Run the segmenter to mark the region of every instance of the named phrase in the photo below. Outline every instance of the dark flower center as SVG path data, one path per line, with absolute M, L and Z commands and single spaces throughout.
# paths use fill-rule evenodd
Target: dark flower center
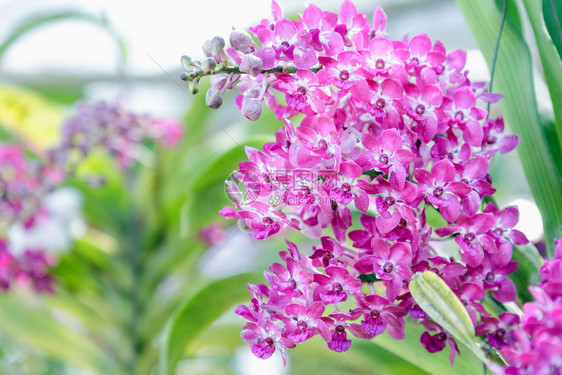
M 495 235 L 496 234 L 498 236 L 503 236 L 504 230 L 502 228 L 498 228 L 493 231 Z
M 266 184 L 269 184 L 271 181 L 269 174 L 265 173 L 262 173 L 262 178 Z
M 351 187 L 349 183 L 346 183 L 342 184 L 342 191 L 346 193 L 350 191 L 351 189 Z
M 385 107 L 386 103 L 384 99 L 380 98 L 376 101 L 376 106 L 380 108 L 381 109 Z
M 331 207 L 333 211 L 334 209 L 334 212 L 337 208 L 338 207 L 337 202 L 336 202 L 333 200 L 331 200 Z
M 437 336 L 437 339 L 440 341 L 445 341 L 447 337 L 445 333 L 444 332 L 440 332 Z
M 263 223 L 267 225 L 270 225 L 274 223 L 273 219 L 269 217 L 264 217 L 263 219 Z
M 501 339 L 501 338 L 505 337 L 506 333 L 505 329 L 501 328 L 497 330 L 496 331 L 495 333 L 496 337 L 497 337 Z
M 348 71 L 346 70 L 342 70 L 339 75 L 339 78 L 344 81 L 349 79 L 350 75 Z
M 341 334 L 345 332 L 345 328 L 341 325 L 337 325 L 335 329 L 338 334 Z
M 389 158 L 387 154 L 384 153 L 379 156 L 379 162 L 383 164 L 388 164 L 389 160 Z
M 495 277 L 494 273 L 491 271 L 487 273 L 485 277 L 486 281 L 494 281 Z
M 390 262 L 388 262 L 384 264 L 383 269 L 385 273 L 391 273 L 394 269 L 394 265 Z
M 411 59 L 411 64 L 414 65 L 418 65 L 419 63 L 419 61 L 417 57 L 415 57 Z
M 489 136 L 487 139 L 487 143 L 489 144 L 493 144 L 497 142 L 497 137 L 493 136 Z
M 378 319 L 380 316 L 381 315 L 379 311 L 377 310 L 372 310 L 370 313 L 371 318 L 376 319 Z
M 296 288 L 297 286 L 297 285 L 296 281 L 292 278 L 289 280 L 288 280 L 287 284 L 292 288 Z
M 385 64 L 384 60 L 380 59 L 377 59 L 375 63 L 375 67 L 378 69 L 383 69 L 385 68 Z
M 442 187 L 439 186 L 434 189 L 433 194 L 434 196 L 439 198 L 440 197 L 443 195 L 444 191 L 443 187 Z
M 416 113 L 420 115 L 422 115 L 425 111 L 425 106 L 421 104 L 419 104 L 415 109 Z
M 333 291 L 338 292 L 338 293 L 343 291 L 343 288 L 341 284 L 339 283 L 334 283 L 333 286 Z
M 274 344 L 274 340 L 271 338 L 269 337 L 264 340 L 265 341 L 267 345 L 272 346 Z
M 462 121 L 464 118 L 464 113 L 460 110 L 456 112 L 454 117 L 456 117 L 454 118 Z
M 471 242 L 474 241 L 475 237 L 476 237 L 474 233 L 470 232 L 464 235 L 464 237 L 467 242 Z
M 302 330 L 306 329 L 308 328 L 308 324 L 305 322 L 301 320 L 300 319 L 297 323 L 297 327 Z
M 321 148 L 327 148 L 327 144 L 326 140 L 322 139 L 318 142 L 318 146 Z
M 385 198 L 385 201 L 386 205 L 391 206 L 395 204 L 395 198 L 394 198 L 390 196 L 389 196 Z
M 302 96 L 306 95 L 307 91 L 307 90 L 304 86 L 300 86 L 296 89 L 296 93 L 301 96 Z
M 281 46 L 285 48 L 285 49 L 289 47 L 290 45 L 287 41 L 283 41 L 281 44 Z

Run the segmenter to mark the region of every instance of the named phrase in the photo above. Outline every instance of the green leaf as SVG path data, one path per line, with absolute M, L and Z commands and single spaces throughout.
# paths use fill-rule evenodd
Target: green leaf
M 66 20 L 82 20 L 93 24 L 99 26 L 110 34 L 115 41 L 118 47 L 122 61 L 126 60 L 126 51 L 125 44 L 122 37 L 118 35 L 116 31 L 111 28 L 105 18 L 81 12 L 73 11 L 56 11 L 47 13 L 37 14 L 23 20 L 11 31 L 3 41 L 0 41 L 0 61 L 4 56 L 6 51 L 23 36 L 29 32 L 37 28 L 48 24 Z
M 501 102 L 506 120 L 513 132 L 521 137 L 521 144 L 517 147 L 530 189 L 542 215 L 546 242 L 551 256 L 553 252 L 552 239 L 562 236 L 562 180 L 555 160 L 562 160 L 561 156 L 548 154 L 549 149 L 538 112 L 533 80 L 533 68 L 529 49 L 520 32 L 510 22 L 506 22 L 503 32 L 496 66 L 494 87 L 506 97 Z M 494 3 L 487 0 L 476 0 L 468 1 L 456 0 L 461 9 L 489 65 L 493 62 L 496 39 L 502 15 Z M 558 77 L 553 79 L 562 79 L 558 69 Z M 557 96 L 562 100 L 562 95 Z
M 509 276 L 509 277 L 515 284 L 519 301 L 523 303 L 531 301 L 533 298 L 528 289 L 529 285 L 535 285 L 540 279 L 538 272 L 543 263 L 543 259 L 535 248 L 531 245 L 525 246 L 513 246 L 513 259 L 519 263 L 519 266 L 516 271 Z
M 559 146 L 562 147 L 562 62 L 556 42 L 562 42 L 562 32 L 556 8 L 558 8 L 558 13 L 562 13 L 562 2 L 558 0 L 524 0 L 524 4 L 532 27 L 536 42 L 544 73 L 544 78 L 549 90 L 552 102 Z M 562 171 L 562 156 L 554 154 L 554 158 L 558 165 L 559 171 Z M 554 36 L 550 31 L 549 24 L 554 30 Z M 553 21 L 546 24 L 547 19 Z
M 549 34 L 558 52 L 560 58 L 562 58 L 562 0 L 542 0 L 542 9 L 544 21 Z
M 242 274 L 220 280 L 208 286 L 182 304 L 169 320 L 164 333 L 164 342 L 161 352 L 159 375 L 174 375 L 177 362 L 181 359 L 187 346 L 207 327 L 224 312 L 235 304 L 250 299 L 245 284 L 259 282 L 264 278 L 259 274 Z
M 487 358 L 477 345 L 475 341 L 475 333 L 472 321 L 466 309 L 462 303 L 445 282 L 436 274 L 430 271 L 425 271 L 422 273 L 416 273 L 412 278 L 409 285 L 411 295 L 421 308 L 437 323 L 452 335 L 454 338 L 467 347 L 480 359 L 487 364 Z
M 74 330 L 60 324 L 46 314 L 27 308 L 15 300 L 13 296 L 1 295 L 0 300 L 1 317 L 0 322 L 0 330 L 14 339 L 33 349 L 46 354 L 51 357 L 62 361 L 78 368 L 96 373 L 116 374 L 120 373 L 111 358 L 104 354 L 96 345 Z
M 437 353 L 430 353 L 421 345 L 420 338 L 425 330 L 420 324 L 406 320 L 405 331 L 405 339 L 399 341 L 391 337 L 386 333 L 376 337 L 370 341 L 360 340 L 354 341 L 350 350 L 357 350 L 366 354 L 370 351 L 369 346 L 374 347 L 379 347 L 403 359 L 402 360 L 420 368 L 418 372 L 404 372 L 404 374 L 415 374 L 422 373 L 421 370 L 431 374 L 463 375 L 470 374 L 479 374 L 482 370 L 482 363 L 470 352 L 464 352 L 463 346 L 459 346 L 462 355 L 457 356 L 453 365 L 450 365 L 448 349 Z M 366 355 L 365 360 L 370 360 Z M 372 362 L 376 361 L 375 357 Z

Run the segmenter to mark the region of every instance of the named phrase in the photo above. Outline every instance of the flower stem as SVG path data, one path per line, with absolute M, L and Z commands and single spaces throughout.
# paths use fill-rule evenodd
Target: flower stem
M 496 64 L 498 56 L 499 47 L 502 34 L 506 18 L 507 10 L 507 0 L 504 0 L 502 15 L 502 18 L 498 35 L 496 42 L 494 53 L 494 56 L 492 64 L 491 74 L 488 92 L 492 93 L 493 82 L 494 78 Z M 488 101 L 487 108 L 488 113 L 486 119 L 488 119 L 490 110 L 491 103 Z
M 181 79 L 185 81 L 192 81 L 196 79 L 204 76 L 208 76 L 216 74 L 230 74 L 243 75 L 248 73 L 242 71 L 237 67 L 222 67 L 211 71 L 205 71 L 201 70 L 182 76 Z M 278 66 L 270 69 L 266 69 L 261 71 L 262 74 L 275 73 L 295 73 L 299 69 L 295 67 Z M 315 73 L 319 71 L 322 67 L 316 68 L 309 68 L 309 70 Z

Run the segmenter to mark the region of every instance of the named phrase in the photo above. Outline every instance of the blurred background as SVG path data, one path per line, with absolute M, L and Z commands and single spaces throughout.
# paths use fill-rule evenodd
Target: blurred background
M 169 263 L 169 268 L 150 292 L 158 296 L 151 301 L 155 316 L 162 310 L 170 310 L 192 291 L 213 280 L 248 272 L 259 272 L 277 259 L 277 251 L 284 250 L 283 238 L 259 243 L 219 216 L 217 211 L 227 202 L 222 183 L 243 155 L 240 151 L 228 154 L 229 150 L 250 142 L 261 144 L 280 126 L 270 113 L 254 124 L 246 120 L 235 107 L 233 95 L 217 112 L 204 107 L 204 90 L 194 97 L 178 77 L 181 71 L 180 56 L 202 57 L 201 44 L 217 34 L 227 39 L 231 28 L 245 28 L 270 15 L 270 3 L 262 0 L 178 1 L 76 0 L 0 0 L 0 124 L 15 130 L 36 144 L 48 144 L 65 117 L 77 101 L 120 100 L 131 110 L 160 118 L 175 119 L 187 125 L 185 148 L 167 156 L 188 167 L 176 177 L 175 194 L 179 197 L 169 211 L 179 213 L 174 227 L 184 240 L 175 245 L 178 254 L 190 254 L 197 232 L 217 222 L 220 239 L 209 246 L 202 246 L 190 256 L 179 256 Z M 256 359 L 238 337 L 242 322 L 229 310 L 191 343 L 177 367 L 177 374 L 306 374 L 319 369 L 327 374 L 352 373 L 415 373 L 399 353 L 410 350 L 381 336 L 379 345 L 352 346 L 351 352 L 341 355 L 329 352 L 321 342 L 308 343 L 291 353 L 287 367 L 283 367 L 279 356 L 267 361 Z M 461 12 L 452 0 L 355 0 L 356 9 L 371 16 L 376 6 L 381 6 L 388 14 L 388 34 L 393 39 L 424 33 L 443 42 L 448 50 L 467 49 L 470 78 L 475 81 L 489 81 L 489 71 Z M 0 371 L 7 374 L 34 374 L 97 373 L 90 369 L 46 354 L 30 343 L 27 330 L 8 330 L 0 324 Z M 521 215 L 519 227 L 534 242 L 542 237 L 541 218 L 530 194 L 516 152 L 496 157 L 492 172 L 499 205 L 519 204 Z M 152 354 L 148 355 L 146 373 L 156 373 L 159 341 L 165 325 L 156 322 Z M 59 305 L 48 312 L 62 325 L 88 331 Z M 229 164 L 212 170 L 216 174 L 201 183 L 205 170 L 188 169 L 200 165 L 213 165 L 224 154 Z M 297 0 L 278 0 L 286 16 L 294 16 L 304 8 L 304 2 Z M 189 141 L 195 122 L 203 128 L 204 151 Z M 434 358 L 415 348 L 416 338 L 414 334 L 410 363 Z M 314 2 L 325 10 L 338 11 L 341 0 Z M 27 294 L 28 306 L 43 306 L 44 302 Z M 194 206 L 188 203 L 186 210 L 195 214 L 186 217 L 183 201 L 199 203 Z M 357 359 L 366 355 L 380 357 L 374 362 Z M 306 246 L 313 244 L 298 237 L 293 239 Z M 502 113 L 498 104 L 492 106 L 492 112 Z M 463 361 L 455 366 L 463 373 Z M 24 108 L 15 116 L 14 107 Z M 170 312 L 161 318 L 165 324 Z M 87 270 L 96 278 L 96 270 Z

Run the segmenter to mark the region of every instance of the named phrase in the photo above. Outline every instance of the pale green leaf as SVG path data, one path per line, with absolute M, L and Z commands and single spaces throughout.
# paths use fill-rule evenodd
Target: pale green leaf
M 430 271 L 425 271 L 422 273 L 416 273 L 412 278 L 409 285 L 410 293 L 418 305 L 437 323 L 447 331 L 458 341 L 467 347 L 480 359 L 484 362 L 487 362 L 486 356 L 482 352 L 476 343 L 473 323 L 465 307 L 459 299 L 445 282 L 436 274 Z
M 546 27 L 550 35 L 552 41 L 556 47 L 559 57 L 562 58 L 562 0 L 542 0 L 542 6 L 543 16 Z
M 62 325 L 44 313 L 26 307 L 9 295 L 0 295 L 0 302 L 1 317 L 0 322 L 0 330 L 11 337 L 32 349 L 46 354 L 51 357 L 59 360 L 81 369 L 97 373 L 116 374 L 120 373 L 117 367 L 110 357 L 106 355 L 91 341 L 74 330 Z
M 169 320 L 164 333 L 164 342 L 162 346 L 159 371 L 159 375 L 173 375 L 178 361 L 182 358 L 187 346 L 208 326 L 223 313 L 234 305 L 250 299 L 246 286 L 247 283 L 256 283 L 261 281 L 263 277 L 259 274 L 242 274 L 220 280 L 208 286 L 184 302 L 176 311 Z
M 551 256 L 553 252 L 552 238 L 562 237 L 562 179 L 554 160 L 561 160 L 559 156 L 548 154 L 549 149 L 538 112 L 533 80 L 533 68 L 529 49 L 518 29 L 506 21 L 501 40 L 495 73 L 494 87 L 506 97 L 501 102 L 505 117 L 512 131 L 521 137 L 521 143 L 517 148 L 530 189 L 542 215 L 546 242 Z M 460 7 L 489 65 L 492 64 L 501 17 L 500 11 L 494 3 L 487 0 L 474 0 L 470 1 L 456 0 Z

